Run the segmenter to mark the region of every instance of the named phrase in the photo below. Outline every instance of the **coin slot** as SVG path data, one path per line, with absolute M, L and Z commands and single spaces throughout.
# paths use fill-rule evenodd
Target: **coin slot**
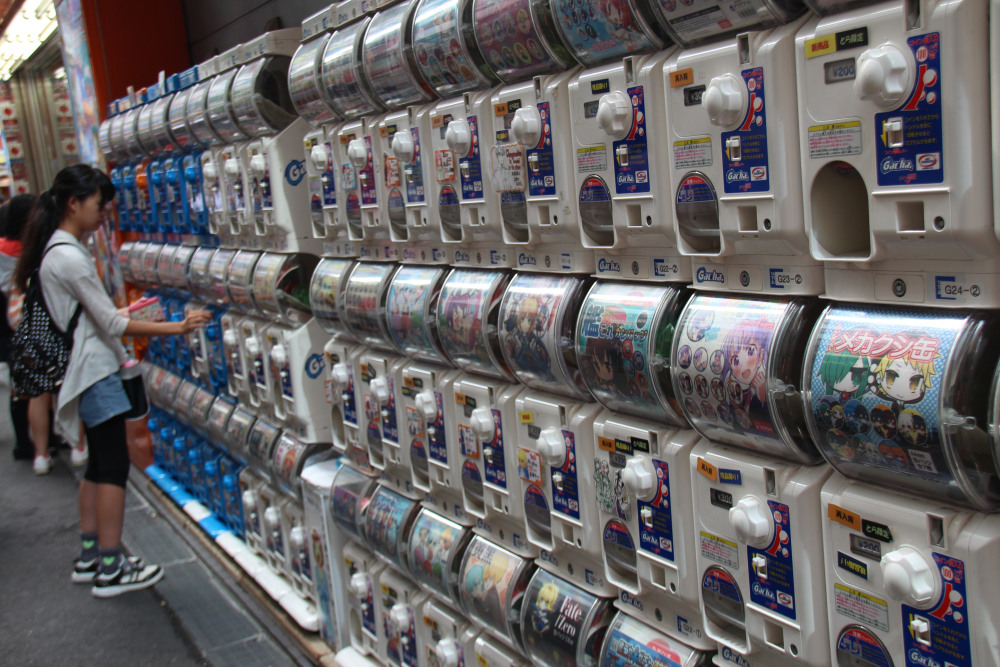
M 469 227 L 473 227 L 479 226 L 479 218 L 478 207 L 471 207 L 467 209 L 468 219 L 468 223 Z
M 538 206 L 538 218 L 540 226 L 548 226 L 550 223 L 550 216 L 549 207 L 544 205 Z M 557 221 L 554 218 L 551 222 L 551 224 L 556 224 Z
M 944 521 L 942 517 L 931 515 L 927 515 L 929 543 L 933 546 L 944 548 L 946 546 L 945 542 Z
M 651 563 L 650 570 L 651 583 L 657 588 L 663 590 L 667 590 L 667 580 L 666 569 L 660 566 Z
M 562 538 L 563 542 L 571 546 L 576 546 L 576 541 L 574 528 L 572 524 L 563 523 L 562 528 Z
M 766 468 L 764 470 L 766 493 L 772 496 L 776 495 L 776 485 L 775 470 Z
M 742 33 L 737 36 L 739 59 L 740 64 L 743 65 L 749 64 L 751 60 L 750 53 L 751 55 L 749 39 L 749 33 Z
M 643 226 L 641 205 L 637 204 L 628 204 L 626 207 L 627 224 L 629 228 L 640 228 Z
M 629 85 L 635 82 L 634 66 L 634 61 L 632 57 L 626 57 L 623 61 L 623 67 L 625 75 L 626 81 Z
M 924 201 L 901 201 L 896 203 L 896 220 L 897 232 L 901 233 L 914 232 L 922 233 L 926 231 L 924 212 Z

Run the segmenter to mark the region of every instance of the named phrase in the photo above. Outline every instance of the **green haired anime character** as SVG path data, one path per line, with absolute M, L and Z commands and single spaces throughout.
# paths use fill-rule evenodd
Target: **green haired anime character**
M 824 356 L 819 369 L 819 376 L 824 386 L 826 395 L 833 396 L 839 401 L 844 402 L 853 399 L 859 399 L 867 392 L 871 363 L 870 358 L 845 352 L 829 352 Z

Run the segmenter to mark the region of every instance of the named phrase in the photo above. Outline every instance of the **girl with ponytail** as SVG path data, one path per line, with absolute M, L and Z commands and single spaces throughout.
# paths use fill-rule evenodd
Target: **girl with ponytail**
M 118 372 L 126 356 L 120 341 L 122 336 L 182 335 L 204 326 L 211 316 L 205 311 L 192 312 L 183 322 L 136 322 L 122 316 L 104 289 L 91 255 L 80 239 L 102 226 L 106 206 L 113 200 L 114 188 L 105 174 L 81 163 L 63 169 L 56 176 L 51 189 L 40 196 L 26 231 L 22 253 L 14 275 L 15 284 L 23 289 L 36 268 L 46 303 L 54 324 L 65 332 L 78 306 L 81 312 L 74 334 L 69 363 L 56 400 L 56 429 L 75 446 L 79 436 L 78 421 L 83 420 L 89 455 L 88 465 L 79 489 L 81 552 L 73 567 L 72 580 L 77 583 L 93 583 L 92 595 L 103 598 L 151 586 L 163 576 L 161 567 L 122 557 L 121 538 L 129 463 L 124 414 L 131 408 Z

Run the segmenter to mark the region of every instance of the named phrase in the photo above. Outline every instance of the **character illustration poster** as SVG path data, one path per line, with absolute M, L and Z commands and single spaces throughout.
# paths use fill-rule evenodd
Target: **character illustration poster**
M 459 366 L 470 365 L 493 375 L 497 373 L 486 345 L 486 327 L 488 312 L 502 285 L 499 272 L 488 271 L 454 270 L 440 292 L 438 311 L 438 324 L 445 353 Z
M 838 307 L 829 310 L 819 324 L 811 376 L 810 408 L 817 443 L 827 458 L 845 464 L 860 464 L 916 476 L 930 481 L 947 483 L 951 479 L 939 428 L 939 409 L 945 367 L 966 320 L 962 316 L 947 318 L 907 312 Z
M 381 342 L 382 333 L 379 323 L 379 297 L 393 267 L 385 264 L 359 264 L 354 270 L 349 278 L 344 300 L 344 317 L 353 333 L 363 340 L 374 339 Z
M 389 326 L 392 336 L 397 345 L 408 355 L 438 357 L 430 338 L 425 315 L 428 311 L 432 286 L 441 274 L 441 269 L 426 267 L 402 266 L 394 277 L 388 295 Z
M 314 315 L 328 326 L 332 323 L 339 323 L 338 299 L 342 282 L 350 265 L 350 260 L 324 259 L 317 266 L 311 279 L 309 301 Z
M 443 519 L 428 511 L 422 511 L 413 527 L 409 544 L 411 572 L 416 578 L 446 596 L 450 594 L 448 583 L 449 573 L 449 563 L 455 541 L 462 531 L 461 527 L 454 523 Z
M 590 638 L 588 631 L 598 607 L 604 607 L 607 603 L 543 570 L 538 570 L 532 579 L 526 594 L 522 614 L 522 631 L 528 653 L 541 664 L 581 664 L 579 659 Z
M 460 585 L 460 595 L 467 613 L 505 635 L 508 631 L 507 607 L 516 592 L 517 581 L 528 563 L 522 558 L 480 537 L 476 537 L 470 545 L 462 567 Z
M 390 559 L 399 560 L 398 551 L 401 533 L 405 527 L 406 519 L 415 506 L 415 502 L 384 488 L 380 487 L 373 496 L 365 514 L 365 532 L 367 540 L 374 550 Z

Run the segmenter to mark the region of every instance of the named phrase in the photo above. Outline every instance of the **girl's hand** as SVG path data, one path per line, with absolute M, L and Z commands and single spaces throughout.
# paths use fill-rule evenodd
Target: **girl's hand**
M 200 310 L 198 311 L 193 311 L 180 323 L 181 327 L 181 333 L 186 334 L 200 328 L 204 328 L 206 324 L 210 322 L 212 318 L 212 314 L 207 311 Z

